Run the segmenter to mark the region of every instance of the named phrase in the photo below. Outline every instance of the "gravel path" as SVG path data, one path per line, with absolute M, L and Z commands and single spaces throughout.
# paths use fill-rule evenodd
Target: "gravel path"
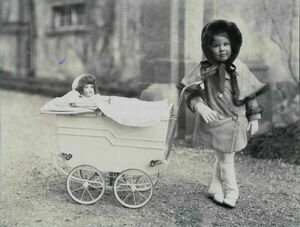
M 1 106 L 1 181 L 0 226 L 57 226 L 61 227 L 70 226 L 209 226 L 300 226 L 300 170 L 299 166 L 285 164 L 278 161 L 257 160 L 240 154 L 236 158 L 236 165 L 241 195 L 236 209 L 229 209 L 215 205 L 207 197 L 207 188 L 212 170 L 213 156 L 208 150 L 187 148 L 183 146 L 176 146 L 173 153 L 167 169 L 162 176 L 155 189 L 153 198 L 145 207 L 135 210 L 124 208 L 115 199 L 112 191 L 107 190 L 102 199 L 93 205 L 80 205 L 72 201 L 67 193 L 65 186 L 66 177 L 56 170 L 52 164 L 52 158 L 59 149 L 56 136 L 55 117 L 50 115 L 39 115 L 39 108 L 50 98 L 2 90 L 0 94 Z

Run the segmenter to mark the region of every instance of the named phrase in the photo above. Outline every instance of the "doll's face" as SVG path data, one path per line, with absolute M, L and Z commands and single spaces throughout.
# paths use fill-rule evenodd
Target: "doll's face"
M 224 62 L 230 58 L 232 51 L 230 41 L 227 34 L 226 33 L 222 33 L 220 34 L 214 35 L 213 41 L 210 47 L 211 52 L 213 57 L 215 61 L 220 62 Z
M 84 85 L 83 89 L 83 93 L 82 95 L 86 97 L 90 97 L 94 95 L 95 93 L 94 86 L 91 84 L 87 84 L 85 85 Z

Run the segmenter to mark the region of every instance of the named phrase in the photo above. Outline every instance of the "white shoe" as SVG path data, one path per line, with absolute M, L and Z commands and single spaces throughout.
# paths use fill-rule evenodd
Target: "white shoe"
M 210 193 L 209 196 L 211 199 L 214 199 L 212 200 L 218 204 L 223 204 L 224 199 L 224 195 L 220 193 L 213 193 L 215 194 Z
M 237 199 L 233 198 L 229 198 L 227 197 L 223 200 L 223 204 L 231 208 L 235 208 L 236 202 Z

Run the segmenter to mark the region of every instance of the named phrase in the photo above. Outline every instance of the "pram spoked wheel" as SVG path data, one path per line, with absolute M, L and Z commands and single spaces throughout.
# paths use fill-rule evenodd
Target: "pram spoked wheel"
M 136 169 L 128 169 L 119 174 L 115 181 L 114 186 L 114 192 L 115 196 L 120 203 L 124 206 L 130 208 L 139 208 L 145 205 L 149 202 L 152 197 L 153 193 L 153 185 L 152 181 L 148 175 L 144 172 L 140 170 Z
M 101 198 L 104 193 L 105 189 L 105 183 L 103 178 L 99 170 L 98 170 L 92 166 L 88 165 L 82 165 L 76 167 L 72 169 L 67 178 L 67 189 L 68 193 L 73 200 L 79 203 L 84 204 L 92 204 L 96 202 Z

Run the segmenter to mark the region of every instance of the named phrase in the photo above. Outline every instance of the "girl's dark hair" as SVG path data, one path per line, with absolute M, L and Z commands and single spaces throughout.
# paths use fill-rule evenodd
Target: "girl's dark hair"
M 202 31 L 201 39 L 202 43 L 201 42 L 202 49 L 204 53 L 208 60 L 213 60 L 212 54 L 210 50 L 210 47 L 213 41 L 214 35 L 220 34 L 225 32 L 228 36 L 232 50 L 232 53 L 230 57 L 226 62 L 228 63 L 232 63 L 238 55 L 242 44 L 242 35 L 239 29 L 235 23 L 233 22 L 228 21 L 224 20 L 214 20 L 214 21 L 207 23 L 204 27 Z
M 93 85 L 95 94 L 99 93 L 98 92 L 98 90 L 96 82 L 96 77 L 94 75 L 90 74 L 86 74 L 82 76 L 78 82 L 78 84 L 75 90 L 76 90 L 81 94 L 83 93 L 83 89 L 85 85 L 90 84 L 92 84 Z

